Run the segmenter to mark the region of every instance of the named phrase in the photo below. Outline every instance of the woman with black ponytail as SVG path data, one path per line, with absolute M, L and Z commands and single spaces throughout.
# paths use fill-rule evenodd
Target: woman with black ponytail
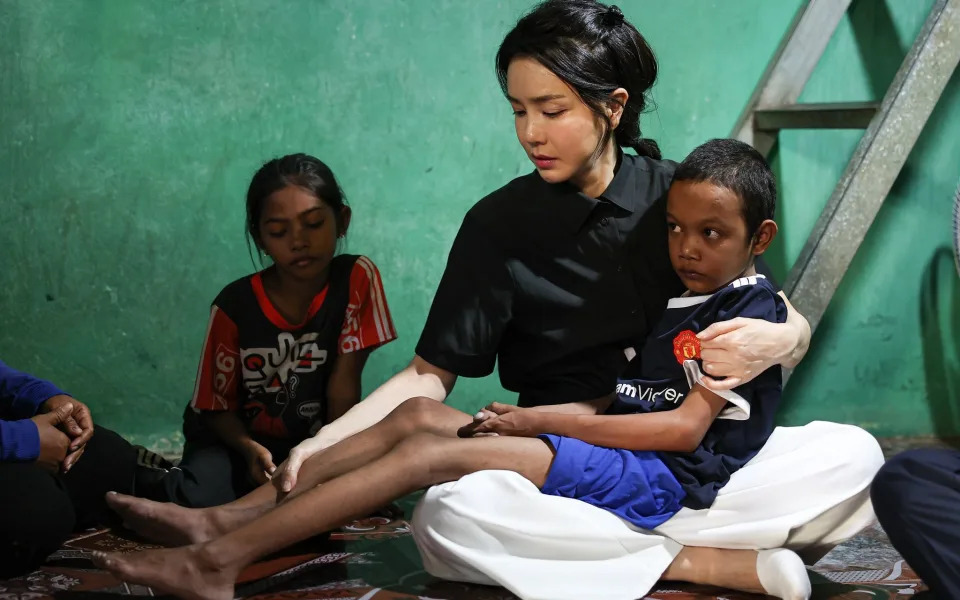
M 809 595 L 809 581 L 798 556 L 779 547 L 829 546 L 865 527 L 872 515 L 866 489 L 876 470 L 877 444 L 866 432 L 845 426 L 781 434 L 761 468 L 746 465 L 728 481 L 757 481 L 754 492 L 720 498 L 704 514 L 684 507 L 663 525 L 690 529 L 662 535 L 633 529 L 611 513 L 582 502 L 539 493 L 555 454 L 529 431 L 492 438 L 473 437 L 487 419 L 510 417 L 515 407 L 492 406 L 475 417 L 443 405 L 459 376 L 482 377 L 498 366 L 501 382 L 536 419 L 579 421 L 609 403 L 632 348 L 643 342 L 671 299 L 686 290 L 670 263 L 665 199 L 677 164 L 661 159 L 657 144 L 641 136 L 640 123 L 658 68 L 652 49 L 618 8 L 590 0 L 549 0 L 531 10 L 506 36 L 496 56 L 496 73 L 514 115 L 519 143 L 536 168 L 479 201 L 466 215 L 455 241 L 412 362 L 350 411 L 293 449 L 270 483 L 228 506 L 198 511 L 129 498 L 114 498 L 111 503 L 135 530 L 183 548 L 128 555 L 96 555 L 95 561 L 121 577 L 190 598 L 233 598 L 233 582 L 240 568 L 257 557 L 361 515 L 398 496 L 433 482 L 452 481 L 429 489 L 414 516 L 414 533 L 428 572 L 450 579 L 503 585 L 525 598 L 641 598 L 659 577 L 709 583 L 794 599 Z M 745 318 L 717 323 L 687 339 L 702 359 L 705 385 L 719 393 L 750 381 L 773 365 L 794 366 L 804 354 L 811 334 L 806 321 L 791 308 L 784 324 Z M 789 507 L 761 499 L 773 486 Z M 831 450 L 811 461 L 803 448 Z M 683 428 L 665 427 L 659 433 L 675 436 Z M 635 445 L 652 439 L 629 432 Z M 620 498 L 633 503 L 637 495 L 630 492 Z
M 656 142 L 641 136 L 640 116 L 648 107 L 648 94 L 657 77 L 657 59 L 644 38 L 617 7 L 590 0 L 551 0 L 538 5 L 507 34 L 496 55 L 496 76 L 513 112 L 519 144 L 536 168 L 480 200 L 467 214 L 456 238 L 412 362 L 339 419 L 293 450 L 279 477 L 287 488 L 295 484 L 297 471 L 305 458 L 379 421 L 408 397 L 425 397 L 444 402 L 458 378 L 490 375 L 497 363 L 503 387 L 518 393 L 519 406 L 535 407 L 588 401 L 609 395 L 627 360 L 622 350 L 645 338 L 671 298 L 685 290 L 668 257 L 665 199 L 677 163 L 662 159 Z M 732 389 L 778 363 L 792 368 L 806 351 L 811 331 L 804 318 L 792 309 L 785 325 L 743 319 L 701 332 L 705 370 L 723 381 L 707 378 L 714 389 Z M 454 423 L 464 416 L 452 411 Z
M 443 401 L 457 377 L 489 374 L 497 357 L 503 387 L 519 392 L 519 405 L 550 411 L 552 403 L 581 401 L 608 394 L 623 363 L 621 349 L 642 338 L 663 311 L 667 298 L 684 290 L 668 265 L 664 204 L 676 163 L 663 160 L 655 141 L 642 137 L 640 123 L 659 69 L 652 49 L 619 8 L 590 0 L 548 0 L 527 13 L 506 36 L 495 58 L 498 81 L 513 109 L 519 142 L 537 169 L 480 201 L 464 219 L 411 367 L 352 409 L 368 423 L 386 412 L 389 400 L 421 394 Z M 480 472 L 428 490 L 414 514 L 413 531 L 428 572 L 447 579 L 503 585 L 524 598 L 642 598 L 658 578 L 718 583 L 746 589 L 759 580 L 768 595 L 796 599 L 809 594 L 809 582 L 788 553 L 763 549 L 792 548 L 812 560 L 865 527 L 874 519 L 867 488 L 883 459 L 876 442 L 867 432 L 852 426 L 818 422 L 805 427 L 777 429 L 758 458 L 731 477 L 727 489 L 708 510 L 684 510 L 653 533 L 632 531 L 626 524 L 580 502 L 563 502 L 544 494 L 514 471 Z M 810 334 L 807 322 L 787 303 L 790 317 L 781 325 L 741 318 L 713 325 L 699 333 L 703 370 L 723 380 L 706 378 L 718 392 L 740 386 L 773 365 L 795 366 L 806 352 Z M 391 387 L 414 373 L 442 382 L 445 390 L 431 394 L 426 387 Z M 335 440 L 348 434 L 349 415 L 312 441 L 325 447 L 325 432 Z

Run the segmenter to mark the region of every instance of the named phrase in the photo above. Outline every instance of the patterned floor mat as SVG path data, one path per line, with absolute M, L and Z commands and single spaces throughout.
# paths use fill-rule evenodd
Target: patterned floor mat
M 372 517 L 357 521 L 327 536 L 314 538 L 255 564 L 242 572 L 236 590 L 238 597 L 253 600 L 332 599 L 381 600 L 411 599 L 436 600 L 510 600 L 516 598 L 504 589 L 440 581 L 423 572 L 406 520 L 387 517 Z M 119 596 L 156 596 L 150 588 L 127 584 L 94 567 L 89 558 L 93 550 L 128 552 L 152 547 L 119 532 L 100 530 L 79 535 L 68 542 L 39 569 L 25 577 L 0 582 L 0 600 L 103 599 Z M 922 583 L 901 559 L 885 567 L 832 566 L 816 568 L 811 574 L 815 599 L 830 600 L 904 599 L 925 589 Z M 759 596 L 685 584 L 671 585 L 665 584 L 647 597 L 658 600 L 756 600 Z

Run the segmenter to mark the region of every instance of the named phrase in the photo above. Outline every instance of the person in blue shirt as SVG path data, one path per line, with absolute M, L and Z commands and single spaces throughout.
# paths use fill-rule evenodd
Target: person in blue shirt
M 575 414 L 493 404 L 473 418 L 462 414 L 460 430 L 444 428 L 454 410 L 427 398 L 411 398 L 376 425 L 321 452 L 304 464 L 297 486 L 285 499 L 271 483 L 224 507 L 196 510 L 111 493 L 108 501 L 130 527 L 153 539 L 181 547 L 130 554 L 95 553 L 94 562 L 126 580 L 146 584 L 185 598 L 233 598 L 233 583 L 241 568 L 261 556 L 349 521 L 415 490 L 486 469 L 510 470 L 522 475 L 547 494 L 573 498 L 601 507 L 644 529 L 656 528 L 685 507 L 708 507 L 731 475 L 759 451 L 771 433 L 781 388 L 779 366 L 730 391 L 716 392 L 703 385 L 697 332 L 715 322 L 742 316 L 784 322 L 788 310 L 774 287 L 755 271 L 754 258 L 764 252 L 778 230 L 773 217 L 776 189 L 772 173 L 759 152 L 736 140 L 713 140 L 696 149 L 676 170 L 666 205 L 670 260 L 689 292 L 671 302 L 663 318 L 643 344 L 635 370 L 619 381 L 618 395 L 595 401 L 596 414 Z M 716 585 L 791 599 L 809 598 L 810 584 L 801 559 L 782 547 L 763 551 L 685 547 L 667 569 L 663 578 Z
M 0 508 L 0 577 L 6 578 L 26 573 L 36 567 L 77 529 L 105 521 L 110 514 L 104 502 L 104 494 L 109 490 L 120 490 L 133 494 L 135 478 L 140 470 L 149 463 L 161 465 L 159 457 L 131 445 L 114 432 L 95 425 L 89 408 L 50 382 L 12 368 L 0 362 Z

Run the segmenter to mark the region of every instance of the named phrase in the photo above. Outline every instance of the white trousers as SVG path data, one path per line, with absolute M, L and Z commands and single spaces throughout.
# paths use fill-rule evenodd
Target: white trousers
M 882 452 L 872 435 L 855 426 L 816 421 L 804 427 L 777 427 L 758 455 L 732 476 L 709 509 L 681 511 L 654 531 L 639 530 L 607 511 L 577 500 L 541 494 L 537 487 L 518 474 L 508 471 L 480 471 L 456 481 L 430 488 L 417 505 L 412 519 L 413 533 L 427 572 L 444 579 L 502 586 L 524 599 L 637 599 L 648 593 L 684 545 L 742 549 L 788 548 L 798 550 L 829 547 L 851 537 L 874 521 L 868 486 L 883 463 Z

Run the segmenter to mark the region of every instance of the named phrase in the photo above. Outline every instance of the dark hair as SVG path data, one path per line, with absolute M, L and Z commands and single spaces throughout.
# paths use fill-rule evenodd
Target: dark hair
M 504 39 L 496 55 L 496 70 L 501 89 L 507 94 L 507 71 L 512 59 L 526 57 L 537 61 L 574 89 L 591 110 L 607 123 L 598 148 L 599 153 L 613 134 L 618 146 L 633 148 L 640 155 L 658 159 L 662 156 L 655 141 L 641 137 L 639 118 L 647 104 L 646 94 L 656 80 L 658 67 L 654 53 L 638 30 L 625 19 L 617 6 L 607 6 L 593 0 L 546 0 L 522 17 Z M 617 128 L 613 130 L 603 108 L 617 88 L 625 88 L 629 95 Z
M 746 143 L 733 139 L 713 139 L 694 149 L 676 169 L 673 181 L 708 182 L 734 192 L 741 199 L 749 238 L 753 237 L 763 220 L 774 219 L 777 193 L 775 178 L 765 158 L 755 149 Z
M 309 192 L 333 209 L 339 234 L 342 230 L 341 209 L 347 204 L 342 190 L 328 166 L 317 158 L 304 154 L 292 154 L 266 162 L 254 175 L 249 186 L 246 198 L 246 230 L 249 245 L 250 238 L 260 248 L 259 224 L 264 202 L 272 194 L 288 186 L 297 186 Z

